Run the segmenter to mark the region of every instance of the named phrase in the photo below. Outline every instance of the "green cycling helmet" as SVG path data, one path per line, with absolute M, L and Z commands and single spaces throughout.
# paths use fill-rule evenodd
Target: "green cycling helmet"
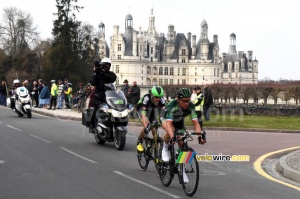
M 178 90 L 177 91 L 176 96 L 179 98 L 187 98 L 191 97 L 191 93 L 190 89 L 186 88 L 182 88 Z
M 155 97 L 163 97 L 164 91 L 162 87 L 158 86 L 153 86 L 151 90 L 151 94 Z

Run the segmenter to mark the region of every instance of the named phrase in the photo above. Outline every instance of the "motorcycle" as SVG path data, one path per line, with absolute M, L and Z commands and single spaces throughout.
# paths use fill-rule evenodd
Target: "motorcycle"
M 106 97 L 106 103 L 99 104 L 99 108 L 95 109 L 94 107 L 87 109 L 82 112 L 82 124 L 89 128 L 89 132 L 94 134 L 96 142 L 101 145 L 107 142 L 114 142 L 115 147 L 119 150 L 121 150 L 125 147 L 127 130 L 128 118 L 129 113 L 132 111 L 132 105 L 127 103 L 127 101 L 123 91 L 119 90 L 117 91 L 114 84 L 106 84 L 106 89 L 105 93 Z M 95 121 L 95 124 L 92 122 Z
M 19 87 L 13 92 L 15 93 L 12 98 L 13 99 L 15 103 L 15 108 L 12 110 L 17 113 L 19 117 L 23 117 L 23 115 L 27 115 L 28 119 L 32 117 L 32 100 L 30 95 L 28 91 L 25 87 Z M 11 99 L 9 98 L 7 98 L 7 104 L 10 108 L 11 104 Z

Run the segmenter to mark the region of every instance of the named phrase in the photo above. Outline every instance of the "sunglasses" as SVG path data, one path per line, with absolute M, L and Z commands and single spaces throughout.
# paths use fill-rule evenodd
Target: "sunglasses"
M 161 97 L 158 97 L 154 96 L 154 98 L 159 99 L 161 99 Z

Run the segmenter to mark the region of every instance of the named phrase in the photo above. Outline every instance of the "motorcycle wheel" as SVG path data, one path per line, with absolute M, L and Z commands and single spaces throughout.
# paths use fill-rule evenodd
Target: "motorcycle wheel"
M 117 131 L 116 132 L 116 137 L 114 138 L 114 142 L 115 146 L 117 149 L 118 150 L 122 150 L 125 146 L 126 140 L 126 136 L 125 132 Z
M 15 111 L 18 115 L 19 117 L 23 117 L 23 114 L 16 109 L 15 110 Z
M 106 140 L 101 139 L 101 138 L 96 132 L 95 135 L 95 139 L 97 143 L 101 145 L 105 144 Z
M 32 114 L 31 109 L 27 109 L 27 117 L 30 118 L 32 117 Z

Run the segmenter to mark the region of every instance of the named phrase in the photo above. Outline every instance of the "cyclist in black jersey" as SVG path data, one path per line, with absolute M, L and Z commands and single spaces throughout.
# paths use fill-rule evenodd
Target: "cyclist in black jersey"
M 163 123 L 163 128 L 165 129 L 166 133 L 164 137 L 164 143 L 162 153 L 162 159 L 165 163 L 169 161 L 168 145 L 170 143 L 170 139 L 174 137 L 174 131 L 177 130 L 181 130 L 185 129 L 184 120 L 184 119 L 188 114 L 189 116 L 190 114 L 194 129 L 195 132 L 201 132 L 201 128 L 198 122 L 198 118 L 196 113 L 194 104 L 191 101 L 191 91 L 186 88 L 182 88 L 178 90 L 176 95 L 177 99 L 174 100 L 169 103 L 166 108 L 166 115 L 165 119 Z M 199 144 L 204 144 L 206 141 L 200 137 L 198 138 Z M 182 144 L 182 142 L 178 142 L 179 148 L 181 148 Z
M 158 86 L 154 86 L 151 90 L 151 94 L 145 94 L 139 101 L 137 105 L 138 109 L 138 114 L 141 120 L 142 126 L 143 126 L 139 135 L 137 143 L 137 149 L 139 152 L 143 152 L 144 150 L 142 143 L 142 139 L 144 138 L 144 133 L 148 134 L 148 128 L 147 128 L 150 123 L 156 122 L 160 123 L 162 118 L 164 117 L 165 102 L 163 98 L 164 91 L 163 91 L 162 87 Z M 153 135 L 155 132 L 153 128 L 153 130 Z

